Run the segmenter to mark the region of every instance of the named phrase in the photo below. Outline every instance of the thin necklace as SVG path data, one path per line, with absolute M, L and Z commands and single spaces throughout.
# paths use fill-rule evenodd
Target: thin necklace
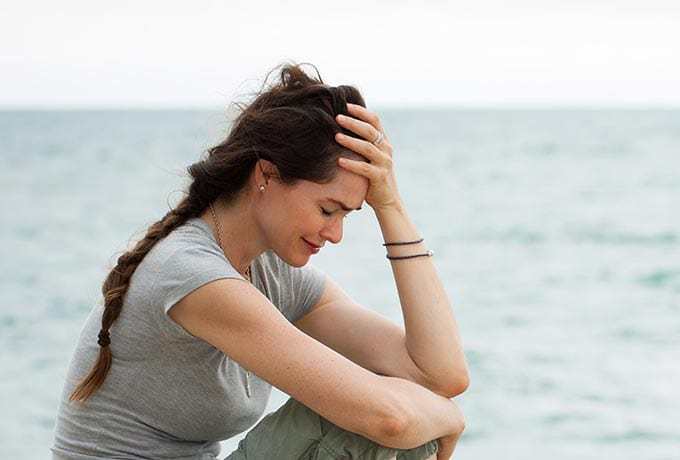
M 210 208 L 212 215 L 213 220 L 215 224 L 217 231 L 216 233 L 218 245 L 226 257 L 222 244 L 220 235 L 221 233 L 221 227 L 217 219 L 215 211 L 212 203 L 210 203 Z M 250 375 L 250 371 L 246 370 L 246 392 L 249 399 L 251 396 L 250 380 L 249 379 Z M 250 265 L 245 269 L 245 277 L 247 278 L 248 282 L 252 284 L 251 276 Z

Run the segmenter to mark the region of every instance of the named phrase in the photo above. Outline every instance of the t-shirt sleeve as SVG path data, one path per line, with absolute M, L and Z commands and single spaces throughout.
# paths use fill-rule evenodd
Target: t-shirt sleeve
M 225 257 L 214 248 L 202 245 L 194 245 L 180 248 L 171 253 L 164 262 L 154 287 L 155 300 L 165 314 L 179 301 L 188 294 L 211 281 L 224 278 L 231 278 L 244 279 L 228 262 Z

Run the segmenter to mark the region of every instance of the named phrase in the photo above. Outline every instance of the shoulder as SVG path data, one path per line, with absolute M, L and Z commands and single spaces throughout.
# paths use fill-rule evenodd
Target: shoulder
M 189 293 L 206 284 L 217 279 L 228 278 L 244 279 L 242 275 L 231 265 L 214 239 L 206 224 L 199 218 L 194 218 L 174 230 L 162 240 L 158 242 L 143 261 L 146 265 L 142 267 L 148 276 L 153 276 L 153 286 L 152 293 L 155 303 L 160 303 L 164 312 L 168 312 L 173 305 Z
M 222 271 L 226 269 L 238 273 L 231 265 L 220 248 L 206 223 L 201 218 L 192 218 L 173 230 L 165 237 L 156 243 L 146 256 L 143 261 L 153 271 L 162 276 L 187 276 L 194 272 L 215 269 Z
M 205 250 L 217 254 L 221 254 L 221 250 L 211 233 L 206 223 L 199 218 L 191 218 L 181 225 L 174 229 L 167 235 L 156 243 L 147 256 L 166 258 L 180 250 L 190 250 L 193 248 L 200 247 Z

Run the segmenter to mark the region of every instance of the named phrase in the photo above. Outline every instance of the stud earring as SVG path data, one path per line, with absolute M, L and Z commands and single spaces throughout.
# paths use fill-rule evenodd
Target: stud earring
M 260 185 L 259 188 L 260 192 L 264 192 L 265 188 L 265 186 L 264 185 Z

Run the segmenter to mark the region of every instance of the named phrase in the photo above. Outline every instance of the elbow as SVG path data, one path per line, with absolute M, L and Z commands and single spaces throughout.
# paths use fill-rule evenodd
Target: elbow
M 469 387 L 470 383 L 469 376 L 466 374 L 465 376 L 457 379 L 454 383 L 449 390 L 451 394 L 451 398 L 459 395 L 465 392 Z
M 405 418 L 392 417 L 384 422 L 383 424 L 381 436 L 382 438 L 387 440 L 394 439 L 399 439 L 403 434 L 408 424 Z
M 364 413 L 357 413 L 353 418 L 358 425 L 346 428 L 349 430 L 385 447 L 398 448 L 401 435 L 408 425 L 408 408 L 404 403 L 398 390 L 399 379 L 388 377 L 379 377 L 386 379 L 384 391 L 378 393 L 367 406 L 371 411 Z
M 410 449 L 418 446 L 410 441 L 412 434 L 408 432 L 411 425 L 405 413 L 400 417 L 392 417 L 383 423 L 381 432 L 376 439 L 378 443 L 386 447 L 397 449 Z
M 404 386 L 408 387 L 407 381 L 396 378 L 387 377 L 394 383 L 396 392 L 390 392 L 390 396 L 386 411 L 382 411 L 377 424 L 377 422 L 371 427 L 366 427 L 366 437 L 386 447 L 400 449 L 406 449 L 418 446 L 412 445 L 405 438 L 409 436 L 408 432 L 413 423 L 414 415 L 413 411 L 414 409 L 408 400 L 402 398 L 408 395 L 401 393 L 400 387 Z
M 395 448 L 404 448 L 402 438 L 404 433 L 408 426 L 408 422 L 403 414 L 398 415 L 395 413 L 387 417 L 382 418 L 379 423 L 374 423 L 366 427 L 362 430 L 355 432 L 377 443 L 386 447 Z
M 469 374 L 466 369 L 465 370 L 456 372 L 455 377 L 450 379 L 448 383 L 442 387 L 438 389 L 437 393 L 447 398 L 452 398 L 457 396 L 465 392 L 469 388 L 470 382 Z

